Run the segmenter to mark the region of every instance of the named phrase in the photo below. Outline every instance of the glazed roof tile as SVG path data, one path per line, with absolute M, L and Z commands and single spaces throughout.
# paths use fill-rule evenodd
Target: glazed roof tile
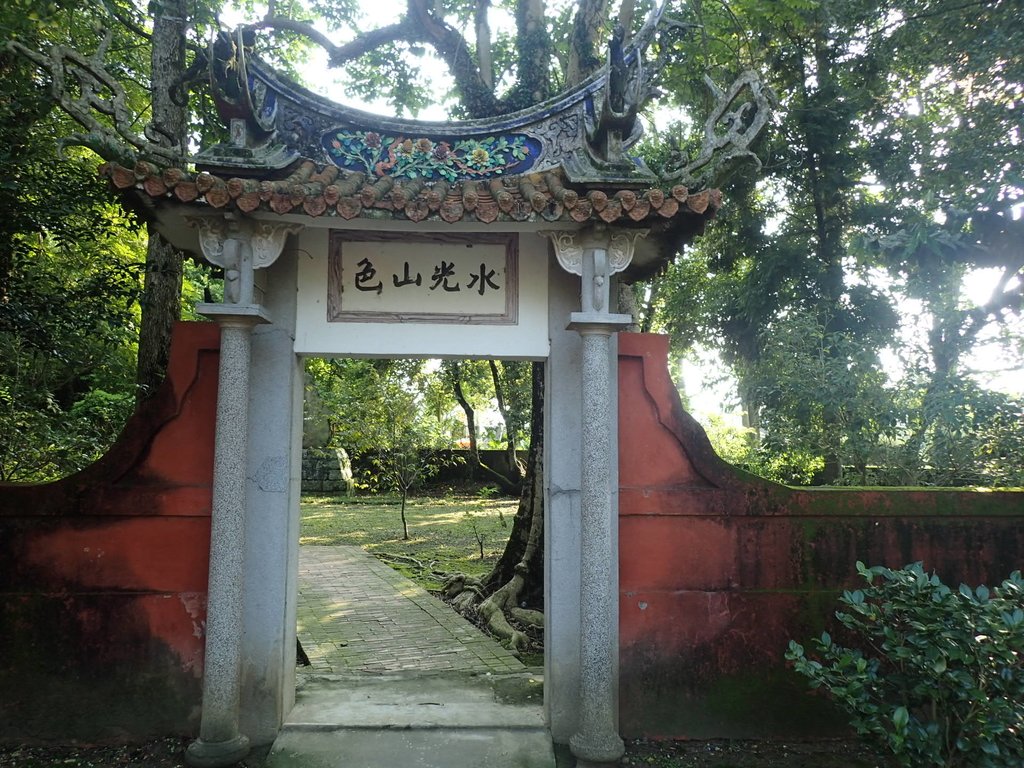
M 277 179 L 227 178 L 207 172 L 191 172 L 178 168 L 161 169 L 149 162 L 140 162 L 132 169 L 112 162 L 101 166 L 100 173 L 122 191 L 132 190 L 156 203 L 175 201 L 249 213 L 260 211 L 321 217 L 405 219 L 414 222 L 433 220 L 448 222 L 599 222 L 621 225 L 682 228 L 699 232 L 722 204 L 718 189 L 691 193 L 681 184 L 668 189 L 573 189 L 559 170 L 488 179 L 453 182 L 379 177 L 304 161 Z

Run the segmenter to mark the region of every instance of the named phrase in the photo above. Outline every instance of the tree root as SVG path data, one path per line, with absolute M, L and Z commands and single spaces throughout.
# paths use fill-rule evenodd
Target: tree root
M 506 609 L 509 615 L 513 617 L 518 623 L 537 629 L 544 629 L 544 614 L 539 611 L 514 606 Z
M 416 558 L 404 555 L 383 553 L 375 553 L 376 557 L 386 562 L 403 562 L 409 564 L 421 573 L 425 573 L 443 582 L 445 582 L 452 577 L 450 573 L 434 570 L 433 567 L 436 561 L 431 561 L 425 564 Z

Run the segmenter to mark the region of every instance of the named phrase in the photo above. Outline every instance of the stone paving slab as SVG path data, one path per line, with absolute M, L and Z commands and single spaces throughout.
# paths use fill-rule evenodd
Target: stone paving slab
M 375 673 L 410 671 L 490 673 L 522 672 L 526 669 L 514 655 L 477 629 L 448 606 L 393 569 L 356 546 L 301 546 L 299 552 L 299 591 L 297 611 L 297 635 L 312 665 L 298 668 L 299 673 L 320 674 Z

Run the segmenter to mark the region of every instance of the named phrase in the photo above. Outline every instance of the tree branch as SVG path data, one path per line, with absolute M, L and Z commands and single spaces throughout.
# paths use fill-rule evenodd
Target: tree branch
M 501 110 L 492 90 L 487 85 L 468 44 L 461 34 L 438 16 L 431 0 L 408 0 L 408 19 L 426 34 L 424 39 L 432 45 L 451 72 L 463 103 L 470 117 L 492 116 Z
M 328 53 L 330 67 L 339 67 L 387 44 L 399 41 L 430 44 L 447 66 L 453 77 L 457 89 L 470 117 L 490 116 L 503 111 L 483 73 L 477 65 L 470 46 L 460 33 L 438 16 L 429 0 L 408 0 L 406 15 L 396 23 L 364 32 L 348 43 L 338 45 L 307 22 L 275 16 L 247 26 L 251 30 L 269 29 L 276 31 L 287 31 L 302 35 L 321 47 Z
M 292 32 L 308 38 L 327 52 L 330 66 L 339 67 L 373 50 L 396 40 L 403 40 L 407 42 L 425 42 L 427 39 L 409 18 L 404 18 L 399 22 L 362 33 L 350 42 L 338 45 L 308 22 L 280 17 L 268 17 L 244 28 L 253 30 L 266 29 Z
M 986 325 L 989 317 L 996 315 L 1000 309 L 1004 309 L 1019 305 L 1024 294 L 1024 283 L 1019 283 L 1007 291 L 1008 284 L 1015 278 L 1021 276 L 1022 267 L 1018 265 L 1007 265 L 1003 270 L 989 300 L 982 305 L 967 312 L 961 330 L 962 338 L 972 342 Z

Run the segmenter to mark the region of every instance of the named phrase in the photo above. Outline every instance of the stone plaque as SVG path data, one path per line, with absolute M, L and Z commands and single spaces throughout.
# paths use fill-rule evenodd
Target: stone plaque
M 518 236 L 513 233 L 430 234 L 372 233 L 335 230 L 331 232 L 328 278 L 327 322 L 372 322 L 514 324 L 518 321 Z

